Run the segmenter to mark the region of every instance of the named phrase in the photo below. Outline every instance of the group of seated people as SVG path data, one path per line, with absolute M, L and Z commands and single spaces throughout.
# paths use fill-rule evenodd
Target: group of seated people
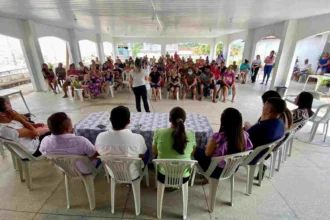
M 242 114 L 237 109 L 228 108 L 221 114 L 219 131 L 213 134 L 206 146 L 197 146 L 194 132 L 185 130 L 186 112 L 181 107 L 174 107 L 169 114 L 170 127 L 155 131 L 152 146 L 152 154 L 159 159 L 190 159 L 194 157 L 203 169 L 206 171 L 211 162 L 211 158 L 251 150 L 263 145 L 271 143 L 283 137 L 285 133 L 295 126 L 302 126 L 313 114 L 312 109 L 313 96 L 307 92 L 302 92 L 294 102 L 299 107 L 291 112 L 287 110 L 286 103 L 276 91 L 268 91 L 262 96 L 263 108 L 261 116 L 257 122 L 252 126 L 247 123 L 243 124 Z M 130 121 L 130 112 L 128 108 L 123 106 L 118 106 L 111 111 L 110 118 L 112 129 L 99 134 L 94 145 L 85 137 L 74 135 L 72 121 L 66 113 L 58 112 L 51 115 L 47 120 L 47 124 L 35 123 L 13 110 L 5 98 L 0 97 L 0 136 L 17 142 L 34 156 L 54 154 L 65 155 L 84 155 L 89 157 L 96 167 L 100 165 L 97 155 L 115 155 L 142 158 L 145 165 L 149 160 L 150 152 L 142 135 L 133 133 L 128 128 Z M 212 174 L 212 178 L 219 178 L 225 165 L 222 161 Z M 163 169 L 159 169 L 158 181 L 163 182 L 165 173 Z M 88 174 L 89 170 L 79 164 L 80 171 L 84 174 Z M 138 177 L 137 170 L 132 167 L 132 180 Z M 184 181 L 188 181 L 190 172 L 184 174 Z
M 290 79 L 294 80 L 299 81 L 300 77 L 304 75 L 310 74 L 312 70 L 312 67 L 310 63 L 309 65 L 309 60 L 307 59 L 305 59 L 304 64 L 300 66 L 298 58 L 297 58 L 295 62 L 294 69 L 292 74 L 292 78 Z
M 53 71 L 45 62 L 43 65 L 42 72 L 45 79 L 49 87 L 56 95 L 56 87 L 58 83 L 63 88 L 64 94 L 64 98 L 68 98 L 68 89 L 70 86 L 72 95 L 74 98 L 74 88 L 82 88 L 84 97 L 89 97 L 93 98 L 98 97 L 101 93 L 106 98 L 109 93 L 109 87 L 114 86 L 115 92 L 119 87 L 124 86 L 123 82 L 124 80 L 128 81 L 122 73 L 124 72 L 128 72 L 134 67 L 134 62 L 132 58 L 125 60 L 125 63 L 122 63 L 118 56 L 115 63 L 114 63 L 111 57 L 108 57 L 106 62 L 102 64 L 100 62 L 97 58 L 91 61 L 91 65 L 89 67 L 84 65 L 82 62 L 79 62 L 79 69 L 77 69 L 74 63 L 70 64 L 68 71 L 66 72 L 65 68 L 63 68 L 63 64 L 59 63 L 57 68 L 55 70 L 55 74 Z M 64 81 L 63 84 L 60 82 Z
M 199 95 L 198 101 L 202 101 L 204 97 L 211 95 L 212 97 L 212 101 L 216 103 L 217 98 L 221 90 L 223 97 L 222 101 L 225 102 L 229 92 L 232 93 L 232 101 L 234 101 L 236 93 L 235 81 L 236 77 L 235 73 L 237 69 L 236 62 L 228 67 L 225 66 L 225 59 L 220 60 L 220 65 L 214 60 L 209 64 L 208 60 L 205 61 L 201 58 L 196 60 L 196 64 L 190 57 L 186 60 L 177 56 L 176 59 L 169 56 L 165 57 L 160 57 L 158 62 L 152 62 L 151 71 L 149 78 L 150 85 L 152 89 L 154 100 L 157 101 L 161 88 L 167 84 L 167 89 L 174 99 L 181 97 L 181 99 L 185 99 L 186 95 L 190 93 L 193 100 L 197 100 L 197 95 Z M 182 92 L 180 96 L 180 88 Z

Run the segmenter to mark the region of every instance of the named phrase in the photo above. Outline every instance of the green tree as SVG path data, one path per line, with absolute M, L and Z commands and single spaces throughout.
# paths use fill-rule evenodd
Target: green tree
M 223 51 L 223 43 L 221 42 L 217 44 L 216 51 L 216 55 L 220 54 L 221 51 Z
M 200 44 L 199 46 L 194 48 L 193 50 L 193 54 L 200 55 L 209 55 L 210 53 L 210 45 L 204 45 Z
M 142 43 L 132 43 L 132 54 L 134 57 L 138 55 L 137 54 L 141 51 L 143 47 Z

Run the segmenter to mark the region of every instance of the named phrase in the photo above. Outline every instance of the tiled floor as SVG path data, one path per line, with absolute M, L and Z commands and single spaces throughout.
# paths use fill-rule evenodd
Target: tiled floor
M 198 177 L 194 186 L 189 188 L 188 219 L 195 219 L 329 219 L 330 213 L 330 205 L 328 201 L 330 196 L 330 149 L 308 144 L 294 140 L 293 156 L 282 164 L 280 172 L 276 172 L 273 179 L 265 178 L 261 187 L 254 186 L 252 196 L 245 196 L 246 171 L 241 168 L 236 175 L 233 208 L 227 204 L 230 198 L 229 189 L 229 181 L 221 182 L 218 192 L 215 211 L 211 214 L 207 210 L 208 186 L 200 186 Z M 102 176 L 96 177 L 96 210 L 90 212 L 86 192 L 82 182 L 70 180 L 71 200 L 71 209 L 66 209 L 66 201 L 63 175 L 47 162 L 35 163 L 32 168 L 33 172 L 33 191 L 27 191 L 25 183 L 20 183 L 18 173 L 14 171 L 8 151 L 4 157 L 0 159 L 0 219 L 20 220 L 31 219 L 42 219 L 49 220 L 62 219 L 66 220 L 87 219 L 93 220 L 106 218 L 115 219 L 156 219 L 156 190 L 154 186 L 154 178 L 152 169 L 150 169 L 150 187 L 141 186 L 141 212 L 140 216 L 135 216 L 133 196 L 131 188 L 125 185 L 117 185 L 116 194 L 115 214 L 111 214 L 110 207 L 110 186 Z M 228 107 L 234 107 L 240 110 L 243 115 L 244 121 L 255 122 L 260 115 L 262 106 L 260 96 L 268 88 L 258 84 L 252 85 L 248 84 L 238 86 L 238 95 L 235 103 L 220 103 L 214 104 L 207 100 L 201 102 L 188 100 L 180 101 L 165 100 L 150 103 L 152 111 L 167 112 L 174 106 L 181 106 L 188 112 L 206 115 L 210 121 L 214 130 L 219 130 L 219 119 L 222 111 Z M 124 105 L 135 111 L 134 99 L 133 95 L 126 92 L 118 93 L 115 98 L 103 99 L 81 102 L 76 100 L 64 99 L 51 93 L 31 93 L 26 95 L 26 99 L 33 113 L 37 116 L 36 121 L 46 122 L 47 117 L 53 112 L 62 111 L 67 112 L 75 124 L 91 112 L 102 111 L 109 111 L 117 105 Z M 163 206 L 163 219 L 182 219 L 182 198 L 181 191 L 165 192 Z M 19 97 L 12 100 L 13 107 L 21 112 L 26 111 Z M 297 94 L 301 89 L 301 84 L 293 83 L 288 93 Z M 310 124 L 303 131 L 310 129 Z

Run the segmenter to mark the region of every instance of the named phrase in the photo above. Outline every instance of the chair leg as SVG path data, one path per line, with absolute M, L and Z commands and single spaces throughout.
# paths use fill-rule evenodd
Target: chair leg
M 209 180 L 209 212 L 211 212 L 211 214 L 214 210 L 215 203 L 216 199 L 217 190 L 219 182 L 219 180 L 217 179 L 211 178 L 207 179 Z
M 292 137 L 289 142 L 288 148 L 289 146 L 289 150 L 288 157 L 289 155 L 291 158 L 292 153 L 293 143 L 293 137 Z M 287 157 L 287 156 L 286 155 L 286 157 Z
M 271 175 L 270 176 L 271 179 L 274 175 L 275 168 L 276 164 L 276 162 L 278 151 L 274 151 L 273 153 L 272 151 L 273 158 L 270 170 Z
M 158 186 L 158 179 L 157 181 L 158 175 L 158 171 L 156 167 L 155 170 L 155 188 L 159 187 Z
M 94 176 L 90 175 L 89 176 L 85 176 L 83 180 L 84 180 L 84 182 L 88 198 L 90 207 L 90 210 L 94 210 L 95 208 L 95 197 L 94 180 Z
M 16 161 L 15 164 L 16 162 L 17 166 L 20 178 L 20 181 L 23 182 L 25 181 L 23 173 L 22 162 L 19 158 L 18 160 L 14 155 L 14 161 Z
M 31 162 L 29 161 L 21 161 L 22 166 L 24 175 L 25 175 L 25 178 L 27 185 L 28 190 L 32 190 L 32 179 L 30 169 L 31 171 Z
M 272 175 L 273 161 L 274 153 L 272 152 L 271 151 L 270 158 L 270 166 L 269 173 L 269 177 L 270 179 Z
M 161 219 L 162 211 L 163 196 L 164 194 L 165 185 L 157 181 L 157 215 L 158 219 Z
M 110 188 L 111 192 L 111 210 L 112 214 L 114 214 L 115 200 L 115 184 L 116 186 L 115 179 L 113 178 L 111 178 L 111 184 Z
M 191 186 L 193 186 L 194 185 L 195 177 L 197 171 L 197 167 L 194 167 L 192 176 L 190 182 L 191 180 Z
M 141 203 L 140 194 L 140 187 L 141 179 L 139 179 L 132 182 L 133 197 L 134 195 L 135 209 L 136 215 L 139 215 L 140 213 L 140 201 Z
M 80 88 L 78 91 L 80 101 L 83 102 L 84 101 L 83 92 Z
M 183 219 L 186 219 L 187 218 L 187 214 L 188 200 L 188 186 L 189 182 L 186 182 L 186 183 L 182 185 L 183 201 Z
M 251 195 L 252 191 L 254 177 L 255 171 L 257 166 L 255 165 L 248 165 L 249 169 L 248 178 L 248 195 Z
M 233 201 L 234 187 L 234 175 L 236 174 L 233 174 L 231 178 L 231 200 L 230 205 L 233 206 Z
M 143 172 L 145 172 L 146 186 L 149 187 L 149 175 L 148 166 L 146 165 L 145 169 L 144 167 L 145 171 Z
M 263 167 L 263 163 L 262 161 L 259 165 L 258 178 L 258 182 L 260 188 L 262 180 Z
M 3 156 L 4 156 L 4 148 L 2 143 L 0 141 L 0 155 Z
M 67 205 L 67 209 L 70 209 L 70 198 L 69 185 L 69 181 L 67 176 L 65 173 L 64 177 L 65 175 L 65 183 L 66 193 Z
M 12 152 L 11 155 L 14 169 L 17 171 L 18 167 L 17 163 L 18 165 L 18 163 L 16 158 L 14 154 Z
M 111 87 L 110 85 L 109 90 L 111 94 L 112 99 L 114 96 L 114 89 L 112 85 Z
M 312 129 L 309 141 L 311 142 L 314 138 L 317 131 L 317 129 L 319 125 L 319 123 L 314 123 Z
M 280 165 L 282 161 L 283 150 L 284 151 L 286 150 L 282 148 L 280 148 L 279 151 L 279 155 L 278 166 L 276 170 L 277 171 L 281 170 L 280 169 Z
M 327 141 L 326 140 L 327 134 L 328 133 L 329 121 L 327 123 L 326 122 L 324 126 L 326 126 L 324 137 L 324 141 L 323 142 Z

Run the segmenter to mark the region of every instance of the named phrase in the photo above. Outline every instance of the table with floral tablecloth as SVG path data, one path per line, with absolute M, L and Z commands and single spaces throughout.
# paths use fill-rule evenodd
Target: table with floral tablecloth
M 132 132 L 141 134 L 144 138 L 146 142 L 147 147 L 151 150 L 154 131 L 163 128 L 167 128 L 170 126 L 168 113 L 131 113 L 130 123 L 129 128 Z M 97 112 L 89 115 L 74 126 L 74 131 L 76 135 L 85 137 L 95 144 L 96 138 L 98 134 L 111 128 L 112 127 L 109 119 L 111 114 L 108 112 Z M 213 131 L 209 121 L 207 117 L 197 114 L 187 114 L 186 122 L 185 123 L 186 129 L 195 132 L 196 139 L 196 143 L 197 147 L 204 148 L 213 133 Z

